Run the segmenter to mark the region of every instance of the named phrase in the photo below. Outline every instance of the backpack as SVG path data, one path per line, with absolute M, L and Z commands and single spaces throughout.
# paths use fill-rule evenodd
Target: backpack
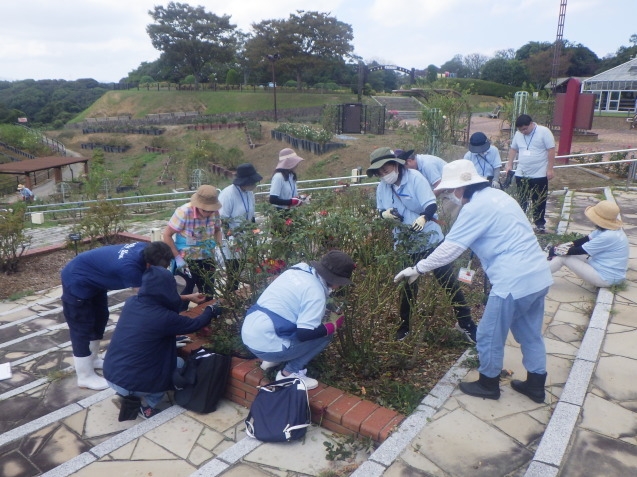
M 304 436 L 311 423 L 311 417 L 307 389 L 304 382 L 298 378 L 287 378 L 273 382 L 266 386 L 260 386 L 245 421 L 246 427 L 246 434 L 263 442 L 282 442 L 300 439 Z
M 193 350 L 182 368 L 177 368 L 173 374 L 173 383 L 176 389 L 174 393 L 175 402 L 186 409 L 200 413 L 207 413 L 215 411 L 218 403 L 225 392 L 226 385 L 231 366 L 231 356 L 215 353 L 201 347 L 199 349 Z

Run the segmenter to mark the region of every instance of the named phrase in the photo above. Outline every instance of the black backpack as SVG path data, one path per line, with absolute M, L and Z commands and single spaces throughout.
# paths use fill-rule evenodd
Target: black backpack
M 259 387 L 257 394 L 251 406 L 250 411 L 245 421 L 247 435 L 264 442 L 282 442 L 300 439 L 304 436 L 311 423 L 311 417 L 307 389 L 304 382 L 298 378 L 288 378 L 273 382 L 266 386 Z
M 174 395 L 176 403 L 186 409 L 199 413 L 208 413 L 216 410 L 218 402 L 224 394 L 231 366 L 231 356 L 214 353 L 200 346 L 199 350 L 193 350 L 182 368 L 177 368 L 173 375 L 173 383 L 176 389 Z

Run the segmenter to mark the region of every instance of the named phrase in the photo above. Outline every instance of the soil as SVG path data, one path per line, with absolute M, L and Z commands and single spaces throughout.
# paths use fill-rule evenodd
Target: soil
M 46 290 L 60 285 L 60 271 L 75 255 L 74 251 L 65 249 L 51 253 L 24 257 L 20 260 L 18 271 L 10 274 L 0 273 L 0 299 L 4 300 L 12 298 L 14 299 Z

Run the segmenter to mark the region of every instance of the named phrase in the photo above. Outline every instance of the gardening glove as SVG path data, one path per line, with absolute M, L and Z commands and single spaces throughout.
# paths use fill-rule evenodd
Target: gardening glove
M 224 311 L 222 306 L 220 304 L 216 303 L 215 304 L 206 306 L 205 309 L 206 311 L 210 311 L 212 316 L 212 318 L 218 318 L 222 313 Z
M 299 198 L 302 202 L 304 204 L 309 204 L 311 199 L 311 195 L 312 194 L 308 195 L 303 194 L 299 196 Z
M 401 282 L 403 280 L 408 280 L 408 284 L 412 284 L 421 275 L 418 271 L 416 267 L 408 267 L 403 270 L 397 274 L 394 278 L 394 282 L 397 283 Z
M 342 327 L 344 323 L 344 315 L 335 312 L 331 312 L 328 320 L 324 325 L 327 331 L 327 334 L 330 335 L 334 333 L 334 332 Z
M 381 216 L 383 219 L 394 220 L 402 220 L 402 217 L 398 213 L 395 208 L 391 208 L 383 211 L 382 210 Z
M 192 278 L 192 276 L 187 265 L 186 261 L 181 256 L 177 256 L 175 259 L 175 265 L 176 269 L 180 271 L 186 275 L 190 278 Z
M 411 230 L 414 231 L 418 232 L 422 231 L 427 221 L 426 217 L 422 215 L 420 215 L 412 224 Z
M 554 247 L 554 251 L 555 255 L 560 256 L 568 255 L 567 254 L 569 249 L 574 245 L 572 241 L 567 243 L 559 244 L 558 245 Z
M 501 189 L 501 185 L 499 181 L 500 180 L 494 179 L 491 182 L 491 187 L 498 189 Z
M 290 205 L 288 207 L 290 208 L 300 206 L 302 203 L 303 205 L 303 200 L 295 197 L 290 199 L 291 201 Z

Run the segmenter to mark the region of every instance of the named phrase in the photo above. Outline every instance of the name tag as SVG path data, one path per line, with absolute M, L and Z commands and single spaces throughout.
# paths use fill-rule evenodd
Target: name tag
M 522 155 L 525 156 L 530 156 L 532 155 L 530 150 L 524 150 L 523 152 L 522 150 Z
M 471 284 L 475 271 L 470 269 L 471 268 L 460 268 L 458 278 L 459 281 L 466 283 Z

